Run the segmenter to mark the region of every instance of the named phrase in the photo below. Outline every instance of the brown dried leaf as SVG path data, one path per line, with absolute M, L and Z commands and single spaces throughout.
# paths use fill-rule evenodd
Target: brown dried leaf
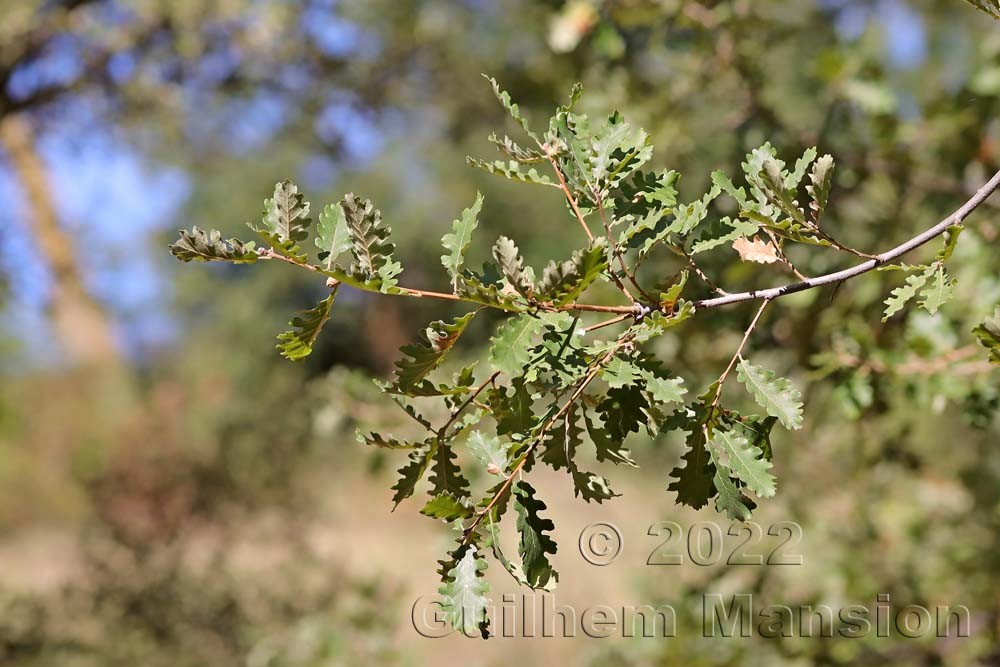
M 778 261 L 777 249 L 772 242 L 760 240 L 756 237 L 749 239 L 744 237 L 735 240 L 732 245 L 733 249 L 739 253 L 741 260 L 759 263 L 768 264 Z

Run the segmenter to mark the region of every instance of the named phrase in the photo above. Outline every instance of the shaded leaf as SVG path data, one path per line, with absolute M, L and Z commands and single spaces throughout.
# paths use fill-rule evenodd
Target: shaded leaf
M 703 508 L 717 491 L 713 481 L 716 471 L 707 447 L 703 422 L 704 416 L 699 410 L 687 416 L 686 422 L 680 425 L 683 430 L 690 431 L 686 442 L 688 449 L 682 457 L 684 465 L 675 467 L 671 472 L 671 476 L 674 480 L 668 486 L 668 490 L 676 492 L 678 502 L 696 509 Z
M 596 448 L 596 457 L 599 462 L 610 461 L 616 464 L 622 464 L 637 467 L 636 463 L 631 457 L 629 450 L 623 446 L 623 441 L 613 439 L 607 431 L 596 424 L 589 416 L 585 415 L 585 422 L 588 433 Z
M 352 275 L 371 283 L 384 284 L 400 272 L 399 265 L 390 259 L 395 247 L 389 240 L 390 229 L 382 224 L 381 214 L 368 199 L 363 200 L 349 192 L 340 203 L 351 238 L 351 252 L 355 260 L 348 272 Z
M 432 486 L 431 494 L 436 496 L 445 494 L 457 497 L 467 496 L 469 483 L 462 474 L 456 462 L 457 456 L 451 446 L 450 442 L 439 439 L 438 443 L 433 449 L 433 453 L 431 465 L 431 474 L 429 480 Z
M 442 362 L 446 354 L 450 351 L 477 311 L 472 311 L 450 323 L 439 321 L 432 322 L 424 331 L 424 342 L 406 345 L 400 350 L 406 357 L 396 362 L 396 386 L 405 393 L 412 389 Z
M 288 323 L 294 328 L 279 335 L 277 348 L 283 357 L 295 361 L 303 359 L 311 354 L 313 345 L 324 325 L 329 318 L 337 290 L 334 288 L 329 295 L 313 308 L 305 311 L 301 311 Z
M 513 486 L 514 504 L 518 516 L 516 525 L 520 534 L 519 549 L 524 575 L 528 585 L 533 589 L 546 589 L 552 587 L 557 582 L 558 577 L 549 560 L 549 556 L 556 553 L 557 545 L 548 534 L 555 528 L 551 520 L 541 517 L 541 512 L 547 508 L 544 503 L 536 499 L 534 487 L 524 481 L 519 481 Z
M 557 306 L 572 302 L 591 284 L 598 278 L 607 266 L 606 259 L 606 242 L 602 239 L 597 239 L 589 249 L 575 251 L 571 259 L 561 263 L 551 262 L 545 268 L 537 289 L 538 298 L 548 301 Z
M 493 247 L 492 254 L 508 284 L 516 291 L 527 299 L 532 298 L 534 291 L 534 276 L 530 267 L 526 268 L 517 246 L 511 239 L 501 235 Z
M 713 485 L 718 494 L 716 501 L 716 507 L 717 511 L 726 513 L 730 520 L 745 521 L 751 517 L 751 512 L 754 507 L 754 503 L 744 496 L 733 482 L 728 475 L 717 469 L 712 478 Z
M 395 508 L 404 500 L 413 494 L 416 486 L 430 463 L 431 457 L 434 452 L 434 445 L 427 442 L 423 447 L 416 449 L 409 454 L 407 463 L 402 466 L 398 472 L 400 476 L 396 483 L 392 488 L 395 492 L 392 499 Z
M 177 259 L 185 262 L 194 261 L 227 261 L 235 263 L 253 263 L 257 261 L 258 255 L 253 242 L 243 242 L 235 238 L 223 239 L 219 230 L 204 231 L 196 226 L 189 231 L 180 229 L 180 238 L 168 247 L 170 251 Z

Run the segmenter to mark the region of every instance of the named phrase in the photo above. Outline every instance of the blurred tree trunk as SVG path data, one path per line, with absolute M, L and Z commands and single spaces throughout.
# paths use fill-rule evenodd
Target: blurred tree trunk
M 37 152 L 30 123 L 21 114 L 11 114 L 0 119 L 0 145 L 6 152 L 13 170 L 25 193 L 25 220 L 41 255 L 49 266 L 53 280 L 53 295 L 48 307 L 55 333 L 70 361 L 86 365 L 116 363 L 118 356 L 107 314 L 85 289 L 72 238 L 60 227 L 43 162 Z

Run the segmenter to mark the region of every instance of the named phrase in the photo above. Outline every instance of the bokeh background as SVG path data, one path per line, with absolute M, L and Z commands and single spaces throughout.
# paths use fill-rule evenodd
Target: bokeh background
M 813 144 L 838 160 L 829 224 L 850 245 L 876 251 L 943 218 L 1000 167 L 1000 23 L 957 0 L 307 0 L 2 0 L 0 12 L 0 665 L 309 666 L 451 662 L 493 666 L 526 659 L 597 665 L 1000 665 L 1000 381 L 968 333 L 1000 300 L 1000 201 L 977 211 L 950 267 L 960 281 L 956 300 L 935 317 L 915 311 L 881 323 L 881 302 L 901 278 L 897 273 L 871 274 L 838 289 L 799 294 L 774 307 L 754 339 L 755 355 L 794 380 L 806 395 L 806 429 L 775 440 L 779 494 L 757 511 L 762 526 L 789 519 L 803 526 L 803 565 L 794 567 L 648 566 L 645 561 L 662 540 L 646 534 L 654 521 L 729 523 L 712 512 L 681 511 L 665 488 L 681 447 L 669 434 L 631 442 L 641 469 L 606 471 L 624 496 L 598 508 L 574 500 L 567 478 L 535 472 L 558 528 L 559 602 L 578 606 L 671 603 L 681 616 L 673 639 L 422 639 L 410 625 L 410 606 L 437 588 L 434 570 L 453 536 L 409 503 L 390 513 L 395 457 L 368 450 L 354 440 L 356 427 L 403 430 L 409 426 L 369 381 L 390 372 L 399 346 L 414 339 L 422 322 L 457 313 L 449 305 L 376 297 L 342 289 L 331 324 L 306 363 L 287 363 L 272 349 L 292 310 L 313 304 L 324 287 L 281 266 L 181 265 L 165 251 L 178 227 L 218 228 L 243 238 L 276 180 L 292 177 L 318 207 L 352 190 L 376 200 L 392 229 L 411 286 L 442 287 L 438 240 L 479 189 L 487 199 L 472 257 L 483 261 L 496 235 L 511 235 L 533 263 L 564 254 L 577 238 L 559 200 L 469 169 L 464 155 L 490 156 L 489 131 L 512 129 L 479 73 L 495 75 L 538 125 L 578 80 L 586 85 L 582 109 L 598 115 L 619 108 L 656 141 L 655 165 L 679 169 L 686 199 L 701 193 L 713 168 L 735 174 L 746 151 L 769 139 L 787 160 Z M 966 605 L 972 613 L 970 638 L 702 639 L 698 622 L 702 593 L 754 592 L 767 604 L 872 604 L 880 592 L 901 605 Z M 716 376 L 734 350 L 753 306 L 708 311 L 658 343 L 657 351 L 696 388 Z M 620 526 L 626 547 L 614 565 L 595 569 L 578 556 L 575 541 L 584 525 L 603 520 Z M 774 270 L 742 267 L 725 248 L 711 257 L 707 269 L 728 287 L 774 283 Z M 842 259 L 821 252 L 793 257 L 807 274 L 832 270 Z M 503 572 L 491 572 L 495 599 L 515 588 Z M 471 359 L 490 333 L 483 327 L 463 353 Z

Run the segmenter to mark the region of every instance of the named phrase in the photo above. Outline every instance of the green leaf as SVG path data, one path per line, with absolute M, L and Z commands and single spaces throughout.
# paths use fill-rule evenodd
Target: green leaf
M 470 244 L 472 234 L 478 223 L 478 217 L 483 204 L 483 195 L 477 192 L 476 200 L 472 207 L 463 210 L 461 217 L 453 222 L 452 232 L 442 237 L 442 244 L 449 253 L 441 257 L 442 264 L 452 278 L 453 286 L 456 288 L 464 267 L 464 255 Z
M 716 501 L 716 510 L 727 514 L 729 520 L 745 521 L 750 518 L 754 504 L 744 496 L 730 478 L 720 470 L 716 469 L 713 476 L 712 482 L 718 494 Z
M 606 257 L 606 242 L 602 239 L 596 239 L 589 249 L 575 251 L 571 259 L 558 264 L 552 260 L 545 268 L 537 290 L 538 298 L 559 306 L 575 301 L 601 274 L 607 266 Z
M 223 240 L 219 230 L 206 231 L 194 226 L 190 232 L 183 230 L 179 231 L 180 238 L 168 247 L 170 251 L 177 259 L 185 262 L 196 261 L 227 261 L 235 263 L 253 263 L 257 261 L 258 255 L 253 242 L 246 243 L 234 238 Z
M 510 95 L 506 91 L 502 90 L 498 82 L 493 78 L 484 74 L 483 76 L 489 81 L 493 89 L 495 95 L 501 104 L 514 120 L 518 123 L 528 136 L 535 140 L 536 143 L 540 143 L 537 137 L 530 129 L 526 119 L 522 116 L 518 105 L 512 101 Z
M 953 298 L 955 281 L 947 275 L 943 264 L 937 263 L 927 282 L 921 292 L 921 299 L 918 303 L 929 313 L 934 316 L 942 306 Z
M 600 427 L 585 414 L 585 422 L 588 433 L 596 448 L 596 457 L 599 462 L 610 461 L 616 464 L 624 464 L 633 467 L 638 467 L 631 457 L 629 450 L 623 446 L 623 441 L 613 439 L 606 429 Z
M 626 178 L 651 158 L 653 149 L 650 138 L 641 128 L 633 129 L 620 113 L 616 111 L 610 115 L 605 123 L 591 140 L 591 152 L 589 160 L 591 170 L 590 180 L 600 196 L 615 188 Z
M 519 550 L 524 574 L 529 587 L 533 589 L 548 589 L 554 586 L 558 579 L 558 575 L 553 568 L 548 557 L 557 552 L 557 545 L 547 533 L 554 529 L 553 521 L 541 517 L 540 513 L 547 508 L 545 504 L 535 498 L 535 490 L 526 481 L 519 481 L 513 486 L 514 504 L 518 517 L 516 526 L 520 534 Z
M 432 497 L 420 511 L 420 513 L 433 518 L 440 519 L 450 522 L 455 520 L 468 518 L 472 516 L 472 510 L 461 502 L 457 497 L 447 493 Z
M 438 367 L 478 311 L 472 311 L 450 323 L 439 321 L 432 322 L 424 331 L 424 342 L 410 344 L 401 348 L 401 352 L 407 357 L 396 362 L 396 386 L 404 393 L 418 388 L 418 384 L 432 371 Z
M 506 135 L 501 139 L 495 134 L 491 134 L 487 139 L 496 146 L 498 150 L 514 160 L 521 163 L 531 163 L 543 161 L 545 157 L 541 152 L 533 149 L 526 149 L 522 147 Z
M 661 378 L 647 371 L 642 374 L 646 382 L 646 390 L 653 402 L 662 404 L 663 403 L 683 402 L 683 397 L 687 390 L 684 386 L 684 380 L 681 378 Z
M 958 240 L 965 228 L 961 223 L 950 227 L 946 230 L 944 235 L 945 239 L 944 247 L 936 254 L 936 262 L 944 262 L 950 259 L 957 245 Z
M 509 451 L 509 443 L 502 441 L 499 437 L 485 434 L 477 430 L 470 433 L 467 442 L 467 446 L 470 452 L 483 466 L 487 473 L 495 475 L 505 475 L 507 469 L 510 464 Z
M 630 385 L 635 384 L 642 374 L 642 371 L 631 362 L 618 356 L 614 356 L 605 363 L 601 368 L 598 375 L 612 388 L 618 388 Z
M 686 442 L 688 449 L 681 458 L 685 465 L 675 467 L 671 472 L 671 476 L 674 480 L 668 486 L 668 491 L 675 491 L 677 495 L 677 502 L 698 509 L 705 506 L 716 491 L 713 481 L 716 471 L 707 447 L 703 422 L 704 416 L 703 411 L 697 410 L 684 417 L 679 415 L 681 429 L 690 432 Z
M 386 437 L 378 433 L 363 433 L 359 431 L 358 436 L 359 440 L 367 445 L 373 446 L 384 449 L 395 450 L 410 450 L 422 446 L 423 442 L 402 441 L 391 437 Z
M 978 343 L 988 350 L 990 363 L 1000 365 L 1000 306 L 997 306 L 992 316 L 985 319 L 983 323 L 972 330 L 972 333 L 976 336 Z
M 722 246 L 731 246 L 732 242 L 738 239 L 752 236 L 759 231 L 760 225 L 756 222 L 739 219 L 735 221 L 727 217 L 710 226 L 702 236 L 691 247 L 690 254 L 695 255 Z
M 794 169 L 785 177 L 784 184 L 786 188 L 793 190 L 798 187 L 804 176 L 806 171 L 816 158 L 817 150 L 814 146 L 805 150 L 803 154 L 796 162 Z
M 484 546 L 489 546 L 493 552 L 494 556 L 519 585 L 528 587 L 528 583 L 519 564 L 508 559 L 502 550 L 499 540 L 499 536 L 495 522 L 490 522 L 489 526 L 484 532 Z
M 464 299 L 487 306 L 514 312 L 523 310 L 523 304 L 514 297 L 502 292 L 499 284 L 488 283 L 483 281 L 482 277 L 467 272 L 459 278 L 455 293 Z
M 747 194 L 744 188 L 737 188 L 732 182 L 728 175 L 721 171 L 714 171 L 711 175 L 712 181 L 714 185 L 734 199 L 741 207 L 745 207 L 748 203 Z
M 630 433 L 638 432 L 640 427 L 645 421 L 645 416 L 643 412 L 648 407 L 648 403 L 641 389 L 637 386 L 624 386 L 617 388 L 610 388 L 604 399 L 597 407 L 597 411 L 602 415 L 605 427 L 612 437 L 623 441 Z
M 285 332 L 278 336 L 279 343 L 276 347 L 285 358 L 295 361 L 303 359 L 311 354 L 313 345 L 325 323 L 329 318 L 337 291 L 335 287 L 328 296 L 312 309 L 299 312 L 289 323 L 293 329 Z
M 667 316 L 659 311 L 655 311 L 646 316 L 638 323 L 632 326 L 633 338 L 636 343 L 645 343 L 664 334 L 669 329 L 689 319 L 696 312 L 693 306 L 689 301 L 680 300 L 675 304 L 673 315 Z
M 511 391 L 509 395 L 504 387 L 497 387 L 490 392 L 490 409 L 497 423 L 497 434 L 502 435 L 519 435 L 530 431 L 537 423 L 537 419 L 532 410 L 533 400 L 525 385 L 524 377 L 516 377 L 511 383 Z
M 619 236 L 620 244 L 627 248 L 636 237 L 653 233 L 660 220 L 671 213 L 677 202 L 676 184 L 680 174 L 672 170 L 655 173 L 636 172 L 629 181 L 623 183 L 614 201 L 615 224 L 626 223 L 627 225 Z
M 702 198 L 685 205 L 675 208 L 675 219 L 664 229 L 655 236 L 653 241 L 659 241 L 668 242 L 670 237 L 675 234 L 684 237 L 694 231 L 707 216 L 709 206 L 718 196 L 722 192 L 718 185 L 714 185 Z M 646 255 L 652 247 L 652 243 L 647 242 L 640 251 L 641 256 Z
M 433 449 L 430 482 L 432 486 L 431 495 L 438 495 L 447 494 L 458 497 L 468 496 L 469 483 L 462 474 L 456 462 L 457 456 L 449 443 L 440 438 L 437 444 Z
M 572 464 L 571 473 L 574 485 L 574 497 L 581 497 L 588 503 L 593 501 L 599 504 L 606 500 L 621 496 L 611 489 L 609 481 L 604 477 L 592 472 L 579 470 L 576 466 Z
M 771 462 L 765 458 L 762 451 L 750 443 L 747 438 L 736 432 L 717 429 L 713 432 L 711 443 L 714 448 L 725 453 L 728 468 L 733 475 L 740 480 L 759 497 L 764 498 L 774 497 L 776 488 L 774 476 L 768 471 L 772 466 Z M 720 461 L 716 457 L 715 461 L 717 469 L 721 467 Z
M 811 196 L 810 209 L 812 213 L 812 221 L 818 225 L 828 202 L 834 169 L 834 161 L 831 155 L 827 154 L 819 158 L 814 164 L 809 176 L 809 183 L 806 187 L 807 192 Z
M 324 208 L 319 217 L 317 227 L 317 237 L 314 243 L 320 251 L 320 259 L 327 268 L 332 268 L 336 260 L 343 253 L 351 250 L 353 243 L 343 208 L 338 204 L 329 204 Z
M 500 160 L 490 162 L 471 157 L 466 158 L 467 164 L 471 166 L 512 181 L 530 184 L 543 185 L 557 188 L 561 187 L 547 176 L 541 174 L 534 168 L 525 169 L 516 161 L 505 162 Z
M 894 289 L 885 301 L 886 307 L 882 321 L 885 322 L 896 313 L 903 309 L 904 306 L 917 295 L 918 291 L 923 287 L 931 276 L 934 270 L 933 266 L 924 267 L 920 266 L 913 268 L 925 270 L 921 273 L 917 274 L 911 274 L 906 277 L 905 284 Z
M 496 334 L 491 338 L 490 357 L 490 363 L 496 369 L 512 377 L 522 374 L 532 357 L 532 350 L 535 339 L 544 329 L 547 323 L 545 319 L 527 313 L 523 313 L 509 318 L 498 328 Z
M 272 199 L 265 200 L 264 211 L 262 221 L 263 229 L 275 236 L 282 242 L 300 242 L 308 238 L 308 228 L 312 221 L 308 216 L 310 206 L 298 189 L 291 181 L 285 180 L 276 184 Z
M 737 367 L 739 380 L 762 408 L 770 415 L 776 417 L 786 429 L 796 430 L 802 428 L 802 407 L 801 396 L 788 379 L 776 377 L 773 371 L 767 370 L 741 359 Z
M 489 619 L 485 610 L 491 601 L 485 596 L 491 590 L 484 575 L 487 565 L 485 559 L 477 557 L 477 550 L 474 545 L 470 545 L 454 567 L 448 571 L 444 582 L 437 592 L 442 596 L 441 605 L 447 621 L 455 628 L 470 636 L 480 632 L 484 638 L 488 635 Z
M 523 260 L 517 247 L 513 241 L 502 235 L 493 246 L 492 254 L 508 284 L 516 291 L 527 299 L 532 299 L 534 291 L 534 275 L 530 267 L 525 268 Z
M 784 165 L 782 161 L 772 158 L 764 159 L 761 170 L 758 175 L 758 184 L 765 193 L 770 201 L 794 221 L 802 223 L 806 220 L 803 211 L 799 208 L 795 199 L 796 191 L 785 183 L 791 176 L 783 169 Z
M 384 286 L 401 271 L 398 264 L 390 260 L 395 247 L 389 240 L 390 229 L 382 225 L 381 214 L 368 199 L 363 200 L 349 192 L 340 203 L 352 241 L 351 252 L 355 260 L 348 272 L 352 275 L 371 283 L 380 284 Z
M 399 479 L 392 488 L 395 492 L 393 496 L 394 510 L 404 500 L 413 494 L 417 484 L 429 466 L 435 448 L 433 443 L 426 443 L 422 447 L 413 451 L 409 454 L 407 463 L 399 469 Z

